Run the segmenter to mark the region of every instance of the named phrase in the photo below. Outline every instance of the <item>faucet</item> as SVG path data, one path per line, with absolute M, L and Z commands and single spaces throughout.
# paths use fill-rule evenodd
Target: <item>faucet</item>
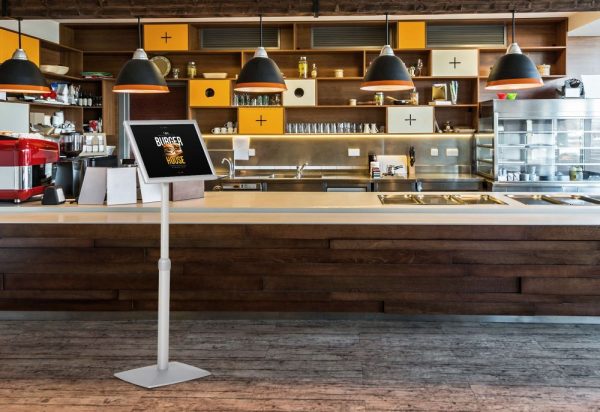
M 306 161 L 305 163 L 296 167 L 296 178 L 298 179 L 302 179 L 304 170 L 308 164 Z
M 232 179 L 235 177 L 235 161 L 230 158 L 223 158 L 221 162 L 221 164 L 223 164 L 227 163 L 228 165 L 229 173 L 228 171 L 228 176 L 231 180 Z

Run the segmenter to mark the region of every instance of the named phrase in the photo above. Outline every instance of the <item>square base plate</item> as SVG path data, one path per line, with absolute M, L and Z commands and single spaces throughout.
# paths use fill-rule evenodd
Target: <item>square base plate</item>
M 178 362 L 169 362 L 167 370 L 159 370 L 157 365 L 153 365 L 117 373 L 114 376 L 127 382 L 146 388 L 153 388 L 175 384 L 196 379 L 205 377 L 212 374 L 208 371 Z

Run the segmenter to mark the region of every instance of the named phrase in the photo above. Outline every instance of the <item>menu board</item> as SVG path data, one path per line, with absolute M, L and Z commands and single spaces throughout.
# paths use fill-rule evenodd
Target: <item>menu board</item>
M 214 169 L 197 125 L 195 121 L 127 121 L 124 126 L 131 143 L 133 151 L 146 183 L 154 183 L 178 181 L 203 180 L 215 179 Z

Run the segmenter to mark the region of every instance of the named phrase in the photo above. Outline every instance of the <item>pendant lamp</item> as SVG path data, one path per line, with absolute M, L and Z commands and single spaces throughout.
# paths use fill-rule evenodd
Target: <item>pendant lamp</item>
M 0 92 L 14 93 L 41 94 L 50 93 L 51 91 L 47 85 L 44 77 L 37 66 L 33 62 L 29 61 L 25 52 L 22 48 L 21 41 L 21 19 L 18 19 L 18 47 L 10 59 L 3 62 L 0 66 Z
M 256 50 L 253 58 L 246 63 L 239 74 L 234 90 L 239 92 L 256 93 L 276 93 L 286 91 L 287 87 L 280 70 L 275 62 L 269 58 L 263 46 L 263 37 L 262 14 L 260 17 L 260 45 Z
M 415 87 L 411 77 L 403 61 L 395 55 L 392 48 L 389 44 L 389 28 L 388 15 L 386 12 L 386 45 L 383 47 L 379 56 L 375 58 L 369 67 L 360 87 L 361 90 L 381 92 L 388 91 L 394 91 L 411 90 Z
M 141 24 L 140 18 L 138 16 L 138 37 L 139 47 L 134 53 L 132 59 L 125 64 L 117 77 L 113 92 L 118 93 L 168 93 L 169 89 L 164 78 L 155 64 L 149 60 L 146 53 L 142 47 Z
M 506 54 L 499 59 L 493 67 L 487 80 L 486 90 L 517 90 L 541 87 L 544 83 L 534 63 L 528 56 L 524 55 L 515 40 L 515 10 L 512 13 L 512 42 L 507 50 Z

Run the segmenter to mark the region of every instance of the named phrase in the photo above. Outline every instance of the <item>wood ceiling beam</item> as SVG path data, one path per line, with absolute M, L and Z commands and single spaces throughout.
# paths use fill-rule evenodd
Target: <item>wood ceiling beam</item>
M 73 19 L 128 18 L 139 16 L 150 18 L 166 18 L 247 17 L 261 14 L 274 17 L 289 16 L 310 16 L 314 14 L 314 0 L 227 0 L 223 1 L 207 0 L 37 0 L 1 0 L 6 2 L 8 12 L 10 16 L 31 19 Z M 438 0 L 319 0 L 319 16 L 356 15 L 381 15 L 387 12 L 395 15 L 485 13 L 505 13 L 515 9 L 520 13 L 533 12 L 579 12 L 600 10 L 600 0 L 548 0 L 536 1 L 514 0 L 462 0 L 458 1 Z

